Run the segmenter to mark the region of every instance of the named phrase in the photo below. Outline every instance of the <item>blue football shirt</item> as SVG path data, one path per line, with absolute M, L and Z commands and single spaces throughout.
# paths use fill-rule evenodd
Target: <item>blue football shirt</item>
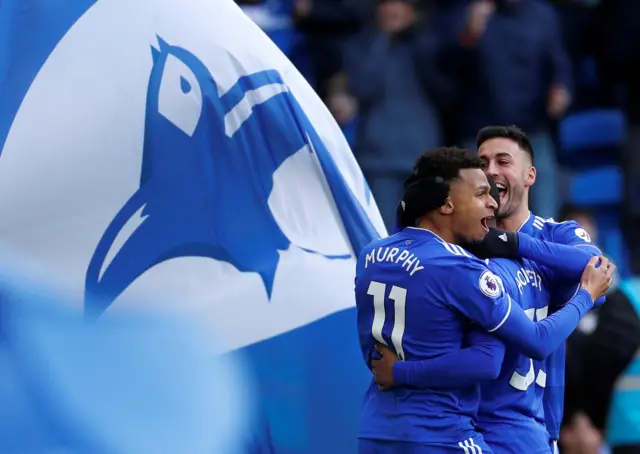
M 526 452 L 530 454 L 548 452 L 548 437 L 545 425 L 543 407 L 543 396 L 546 379 L 545 362 L 532 359 L 523 354 L 518 349 L 507 347 L 500 375 L 496 380 L 483 383 L 481 387 L 481 401 L 479 406 L 477 425 L 485 440 L 497 454 Z M 490 268 L 500 280 L 504 290 L 524 311 L 532 321 L 541 321 L 547 317 L 549 308 L 549 275 L 546 269 L 529 260 L 492 259 L 488 262 Z
M 564 393 L 566 353 L 564 343 L 559 349 L 547 358 L 545 368 L 547 373 L 546 386 L 544 394 L 544 412 L 547 430 L 551 439 L 558 440 L 564 407 Z M 525 233 L 535 238 L 551 242 L 578 247 L 595 256 L 603 255 L 601 251 L 592 243 L 590 237 L 582 227 L 574 221 L 556 222 L 551 219 L 546 219 L 530 214 L 529 218 L 521 227 L 520 232 Z M 579 282 L 567 282 L 556 278 L 554 287 L 550 289 L 551 297 L 551 312 L 555 308 L 562 306 L 575 292 L 579 286 Z
M 511 309 L 511 300 L 503 292 L 497 279 L 484 262 L 476 258 L 459 246 L 447 243 L 429 230 L 408 228 L 392 236 L 372 242 L 362 251 L 358 260 L 355 285 L 359 338 L 365 361 L 370 365 L 376 343 L 386 344 L 403 360 L 420 360 L 433 358 L 465 347 L 466 338 L 472 321 L 489 331 L 497 329 L 507 318 Z M 364 398 L 359 438 L 430 443 L 460 442 L 476 435 L 474 421 L 479 397 L 477 385 L 451 389 L 435 388 L 422 389 L 398 388 L 381 393 L 372 379 Z

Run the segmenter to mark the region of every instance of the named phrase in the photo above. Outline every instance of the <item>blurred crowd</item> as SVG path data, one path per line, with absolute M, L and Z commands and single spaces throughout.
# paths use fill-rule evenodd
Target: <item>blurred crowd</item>
M 264 30 L 301 71 L 323 99 L 348 138 L 388 227 L 392 228 L 403 182 L 418 155 L 430 147 L 453 144 L 475 150 L 475 133 L 485 125 L 517 125 L 527 132 L 534 146 L 537 177 L 530 204 L 537 215 L 558 220 L 577 219 L 610 257 L 618 263 L 623 279 L 640 275 L 640 194 L 640 65 L 640 21 L 640 0 L 237 0 L 238 4 Z M 598 408 L 595 416 L 574 401 L 569 402 L 564 440 L 565 452 L 585 453 L 600 452 L 607 406 Z M 598 336 L 597 320 L 572 339 L 575 353 Z M 640 328 L 635 311 L 631 310 L 628 343 Z M 598 384 L 599 389 L 605 387 L 610 396 L 613 384 Z M 581 383 L 576 389 L 588 388 Z

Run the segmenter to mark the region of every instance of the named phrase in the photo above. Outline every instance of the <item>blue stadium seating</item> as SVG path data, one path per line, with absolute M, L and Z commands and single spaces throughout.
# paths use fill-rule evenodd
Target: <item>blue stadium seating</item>
M 622 111 L 615 109 L 594 109 L 571 114 L 559 125 L 559 160 L 571 173 L 568 201 L 576 205 L 592 209 L 596 215 L 600 232 L 599 243 L 606 254 L 618 264 L 619 273 L 623 278 L 629 274 L 628 259 L 619 225 L 619 213 L 622 194 L 622 177 L 619 161 L 619 152 L 623 144 L 626 127 L 626 120 Z
M 623 142 L 626 128 L 626 121 L 623 112 L 617 109 L 595 109 L 571 114 L 560 123 L 558 134 L 559 144 L 559 160 L 562 164 L 577 168 L 582 168 L 615 163 L 618 159 L 620 148 Z
M 620 203 L 621 197 L 622 176 L 619 166 L 605 166 L 583 171 L 573 175 L 570 186 L 569 202 L 581 206 L 595 207 L 606 205 L 616 205 Z

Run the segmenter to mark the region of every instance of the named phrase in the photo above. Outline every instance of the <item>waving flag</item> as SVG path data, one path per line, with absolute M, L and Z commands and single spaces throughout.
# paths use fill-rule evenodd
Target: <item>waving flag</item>
M 227 350 L 250 358 L 255 397 L 254 428 L 245 453 L 318 453 L 353 452 L 362 390 L 369 377 L 359 357 L 353 309 L 353 280 L 356 255 L 363 245 L 386 232 L 361 173 L 336 123 L 308 84 L 268 38 L 229 0 L 77 0 L 72 2 L 32 0 L 2 0 L 0 10 L 0 241 L 43 269 L 69 301 L 79 301 L 87 319 L 97 323 L 130 310 L 172 310 L 210 320 Z

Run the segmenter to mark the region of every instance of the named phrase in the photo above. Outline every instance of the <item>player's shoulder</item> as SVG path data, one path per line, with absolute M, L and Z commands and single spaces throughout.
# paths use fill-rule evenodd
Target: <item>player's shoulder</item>
M 533 232 L 540 234 L 551 233 L 564 223 L 555 221 L 553 218 L 545 218 L 532 214 L 532 224 L 531 222 Z M 572 220 L 568 222 L 573 222 Z
M 545 240 L 564 243 L 565 242 L 573 240 L 581 240 L 582 242 L 591 243 L 591 238 L 584 228 L 574 220 L 571 220 L 559 222 L 550 217 L 546 219 L 535 215 L 532 224 L 534 233 L 544 238 Z
M 362 257 L 367 255 L 368 253 L 377 248 L 382 247 L 394 241 L 394 235 L 390 235 L 385 237 L 374 239 L 361 249 L 359 256 Z
M 446 269 L 448 273 L 459 273 L 468 272 L 471 270 L 477 270 L 484 271 L 488 269 L 486 261 L 480 259 L 472 254 L 461 246 L 443 241 L 439 241 L 432 246 L 433 250 L 433 261 L 430 263 L 439 268 Z
M 500 279 L 489 266 L 488 261 L 482 260 L 472 254 L 460 246 L 442 241 L 439 241 L 437 245 L 433 245 L 435 255 L 426 264 L 429 275 L 441 281 L 449 281 L 452 285 L 449 291 L 472 291 L 471 289 L 480 289 L 486 296 L 495 298 L 500 295 L 502 287 Z

